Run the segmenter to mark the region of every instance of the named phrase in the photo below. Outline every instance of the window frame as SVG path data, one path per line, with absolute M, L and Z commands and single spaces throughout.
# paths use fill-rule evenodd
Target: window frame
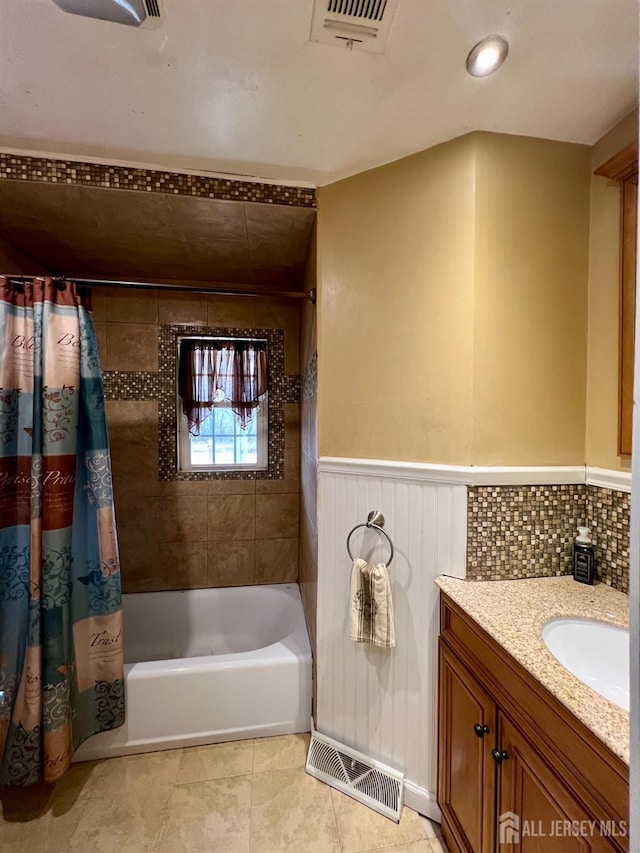
M 177 469 L 178 473 L 266 472 L 269 466 L 269 393 L 264 395 L 254 415 L 256 422 L 257 463 L 227 463 L 204 465 L 192 465 L 190 460 L 191 454 L 190 436 L 187 419 L 183 411 L 178 384 L 178 371 L 176 371 L 176 453 Z M 208 335 L 186 334 L 177 336 L 176 365 L 179 364 L 181 343 L 185 340 L 258 342 L 266 344 L 269 353 L 269 342 L 266 338 L 254 337 L 247 338 L 224 335 Z M 228 402 L 214 403 L 213 408 L 232 408 Z
M 635 140 L 594 171 L 595 175 L 618 181 L 620 185 L 620 267 L 618 403 L 618 456 L 630 457 L 632 452 L 632 425 L 634 368 L 637 238 L 638 156 L 638 141 Z

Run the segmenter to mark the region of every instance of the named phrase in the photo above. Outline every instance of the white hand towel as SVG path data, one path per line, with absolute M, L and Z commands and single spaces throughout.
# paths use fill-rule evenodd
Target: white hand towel
M 395 638 L 393 605 L 389 580 L 385 564 L 381 563 L 375 566 L 361 559 L 355 559 L 351 573 L 350 594 L 350 638 L 357 643 L 366 643 L 382 647 L 390 648 L 395 646 Z

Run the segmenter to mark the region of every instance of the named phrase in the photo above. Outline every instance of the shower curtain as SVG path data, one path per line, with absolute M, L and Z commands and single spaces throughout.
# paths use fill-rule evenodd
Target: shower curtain
M 71 283 L 45 278 L 22 283 L 0 276 L 0 784 L 26 786 L 40 780 L 53 783 L 64 774 L 79 743 L 94 733 L 116 728 L 124 723 L 124 688 L 120 576 L 102 379 L 88 294 Z

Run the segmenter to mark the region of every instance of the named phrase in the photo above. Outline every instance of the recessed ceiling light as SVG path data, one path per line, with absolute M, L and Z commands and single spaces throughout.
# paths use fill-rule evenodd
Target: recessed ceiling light
M 498 35 L 493 35 L 485 38 L 474 46 L 468 55 L 466 62 L 467 71 L 471 75 L 477 77 L 483 77 L 490 74 L 502 65 L 508 55 L 509 47 L 507 40 L 503 37 Z

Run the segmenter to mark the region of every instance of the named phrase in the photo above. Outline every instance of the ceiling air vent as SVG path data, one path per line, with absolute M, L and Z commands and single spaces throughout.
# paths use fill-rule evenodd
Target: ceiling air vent
M 158 0 L 144 0 L 144 3 L 148 17 L 160 17 L 161 14 L 159 5 Z
M 311 30 L 311 41 L 379 53 L 383 52 L 396 8 L 400 0 L 315 0 Z

